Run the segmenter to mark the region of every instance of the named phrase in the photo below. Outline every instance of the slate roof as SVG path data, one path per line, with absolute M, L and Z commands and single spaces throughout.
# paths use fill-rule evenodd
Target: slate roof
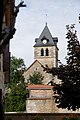
M 34 47 L 45 46 L 53 46 L 57 44 L 58 40 L 58 38 L 56 37 L 52 37 L 52 36 L 48 27 L 47 24 L 46 24 L 41 34 L 40 34 L 39 38 L 37 38 L 35 39 L 36 45 L 35 43 Z M 48 43 L 47 41 L 47 44 L 43 44 L 42 41 L 43 39 L 47 39 Z

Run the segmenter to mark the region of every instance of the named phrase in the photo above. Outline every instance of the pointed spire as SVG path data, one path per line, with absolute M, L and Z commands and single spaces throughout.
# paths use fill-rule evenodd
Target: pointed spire
M 45 26 L 42 32 L 39 37 L 40 38 L 37 38 L 35 46 L 40 46 L 47 45 L 51 45 L 51 46 L 56 44 L 58 42 L 54 42 L 57 40 L 54 41 L 55 38 L 53 38 L 49 29 L 47 25 L 47 21 L 45 24 Z M 44 39 L 47 39 L 48 40 L 47 44 L 43 44 L 42 40 Z M 58 39 L 57 37 L 56 39 Z

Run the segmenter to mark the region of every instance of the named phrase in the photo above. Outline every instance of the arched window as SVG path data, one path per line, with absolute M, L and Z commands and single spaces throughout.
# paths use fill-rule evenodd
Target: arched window
M 46 56 L 49 56 L 49 51 L 47 47 L 46 50 Z
M 44 49 L 42 47 L 41 52 L 41 56 L 44 56 Z

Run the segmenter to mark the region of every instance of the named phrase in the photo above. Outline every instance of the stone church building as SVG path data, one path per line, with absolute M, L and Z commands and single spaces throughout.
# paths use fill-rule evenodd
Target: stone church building
M 53 74 L 46 73 L 46 71 L 44 71 L 44 67 L 48 67 L 50 68 L 54 67 L 58 67 L 58 49 L 57 45 L 58 39 L 57 37 L 52 37 L 52 36 L 49 29 L 47 25 L 47 22 L 42 32 L 39 37 L 35 39 L 34 52 L 34 61 L 27 69 L 24 73 L 25 83 L 29 79 L 29 75 L 33 74 L 35 70 L 36 71 L 37 71 L 41 73 L 44 77 L 43 81 L 43 85 L 37 84 L 39 85 L 29 85 L 28 84 L 27 89 L 29 89 L 29 97 L 26 101 L 26 109 L 27 113 L 53 113 L 58 111 L 58 108 L 57 108 L 53 99 L 53 93 L 52 86 L 48 85 L 47 84 L 54 79 L 52 75 Z M 55 78 L 55 81 L 57 81 L 57 78 Z
M 34 61 L 27 69 L 24 73 L 25 83 L 29 77 L 29 75 L 30 75 L 35 71 L 37 71 L 41 73 L 44 77 L 43 83 L 46 84 L 53 79 L 53 76 L 52 75 L 45 72 L 43 67 L 50 67 L 48 68 L 57 67 L 58 65 L 58 61 L 57 63 L 58 59 L 58 49 L 57 45 L 58 39 L 57 37 L 52 37 L 52 36 L 49 29 L 47 25 L 47 22 L 42 32 L 39 37 L 40 38 L 36 38 L 35 40 L 34 51 Z

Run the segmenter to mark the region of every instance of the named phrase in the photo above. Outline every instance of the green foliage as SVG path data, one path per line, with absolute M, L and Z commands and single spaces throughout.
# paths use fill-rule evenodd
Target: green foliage
M 31 75 L 29 75 L 28 83 L 33 84 L 42 84 L 42 82 L 43 78 L 44 78 L 40 72 L 36 71 L 33 71 L 35 72 Z
M 25 69 L 25 65 L 23 59 L 19 58 L 18 60 L 16 57 L 12 56 L 11 58 L 10 65 L 10 83 L 7 85 L 5 85 L 6 92 L 5 107 L 5 111 L 9 112 L 16 111 L 16 112 L 19 111 L 25 111 L 26 109 L 26 97 L 27 99 L 29 92 L 28 94 L 28 90 L 26 90 L 26 86 L 24 82 L 24 80 L 23 73 Z
M 26 102 L 25 101 L 28 96 L 29 92 L 28 94 L 28 90 L 26 90 L 26 87 L 24 83 L 20 83 L 18 84 L 14 84 L 12 85 L 10 93 L 8 93 L 7 97 L 6 95 L 5 104 L 5 110 L 6 112 L 10 112 L 17 111 L 15 112 L 20 111 L 25 111 L 26 109 Z
M 67 108 L 69 110 L 71 109 L 75 111 L 75 110 L 80 108 L 80 46 L 76 33 L 77 33 L 75 29 L 74 31 L 74 25 L 69 26 L 68 24 L 67 28 L 67 32 L 68 31 L 66 35 L 67 35 L 66 38 L 68 39 L 67 43 L 68 41 L 67 50 L 68 50 L 66 60 L 66 65 L 61 64 L 58 68 L 53 68 L 49 70 L 48 71 L 48 72 L 58 76 L 58 78 L 62 80 L 62 83 L 60 84 L 56 84 L 55 82 L 53 89 L 55 94 L 57 94 L 57 96 L 55 96 L 55 101 L 58 105 L 59 108 Z
M 10 82 L 13 83 L 17 83 L 22 80 L 24 80 L 23 73 L 25 69 L 25 67 L 24 60 L 20 58 L 19 59 L 13 56 L 12 55 L 10 62 Z

